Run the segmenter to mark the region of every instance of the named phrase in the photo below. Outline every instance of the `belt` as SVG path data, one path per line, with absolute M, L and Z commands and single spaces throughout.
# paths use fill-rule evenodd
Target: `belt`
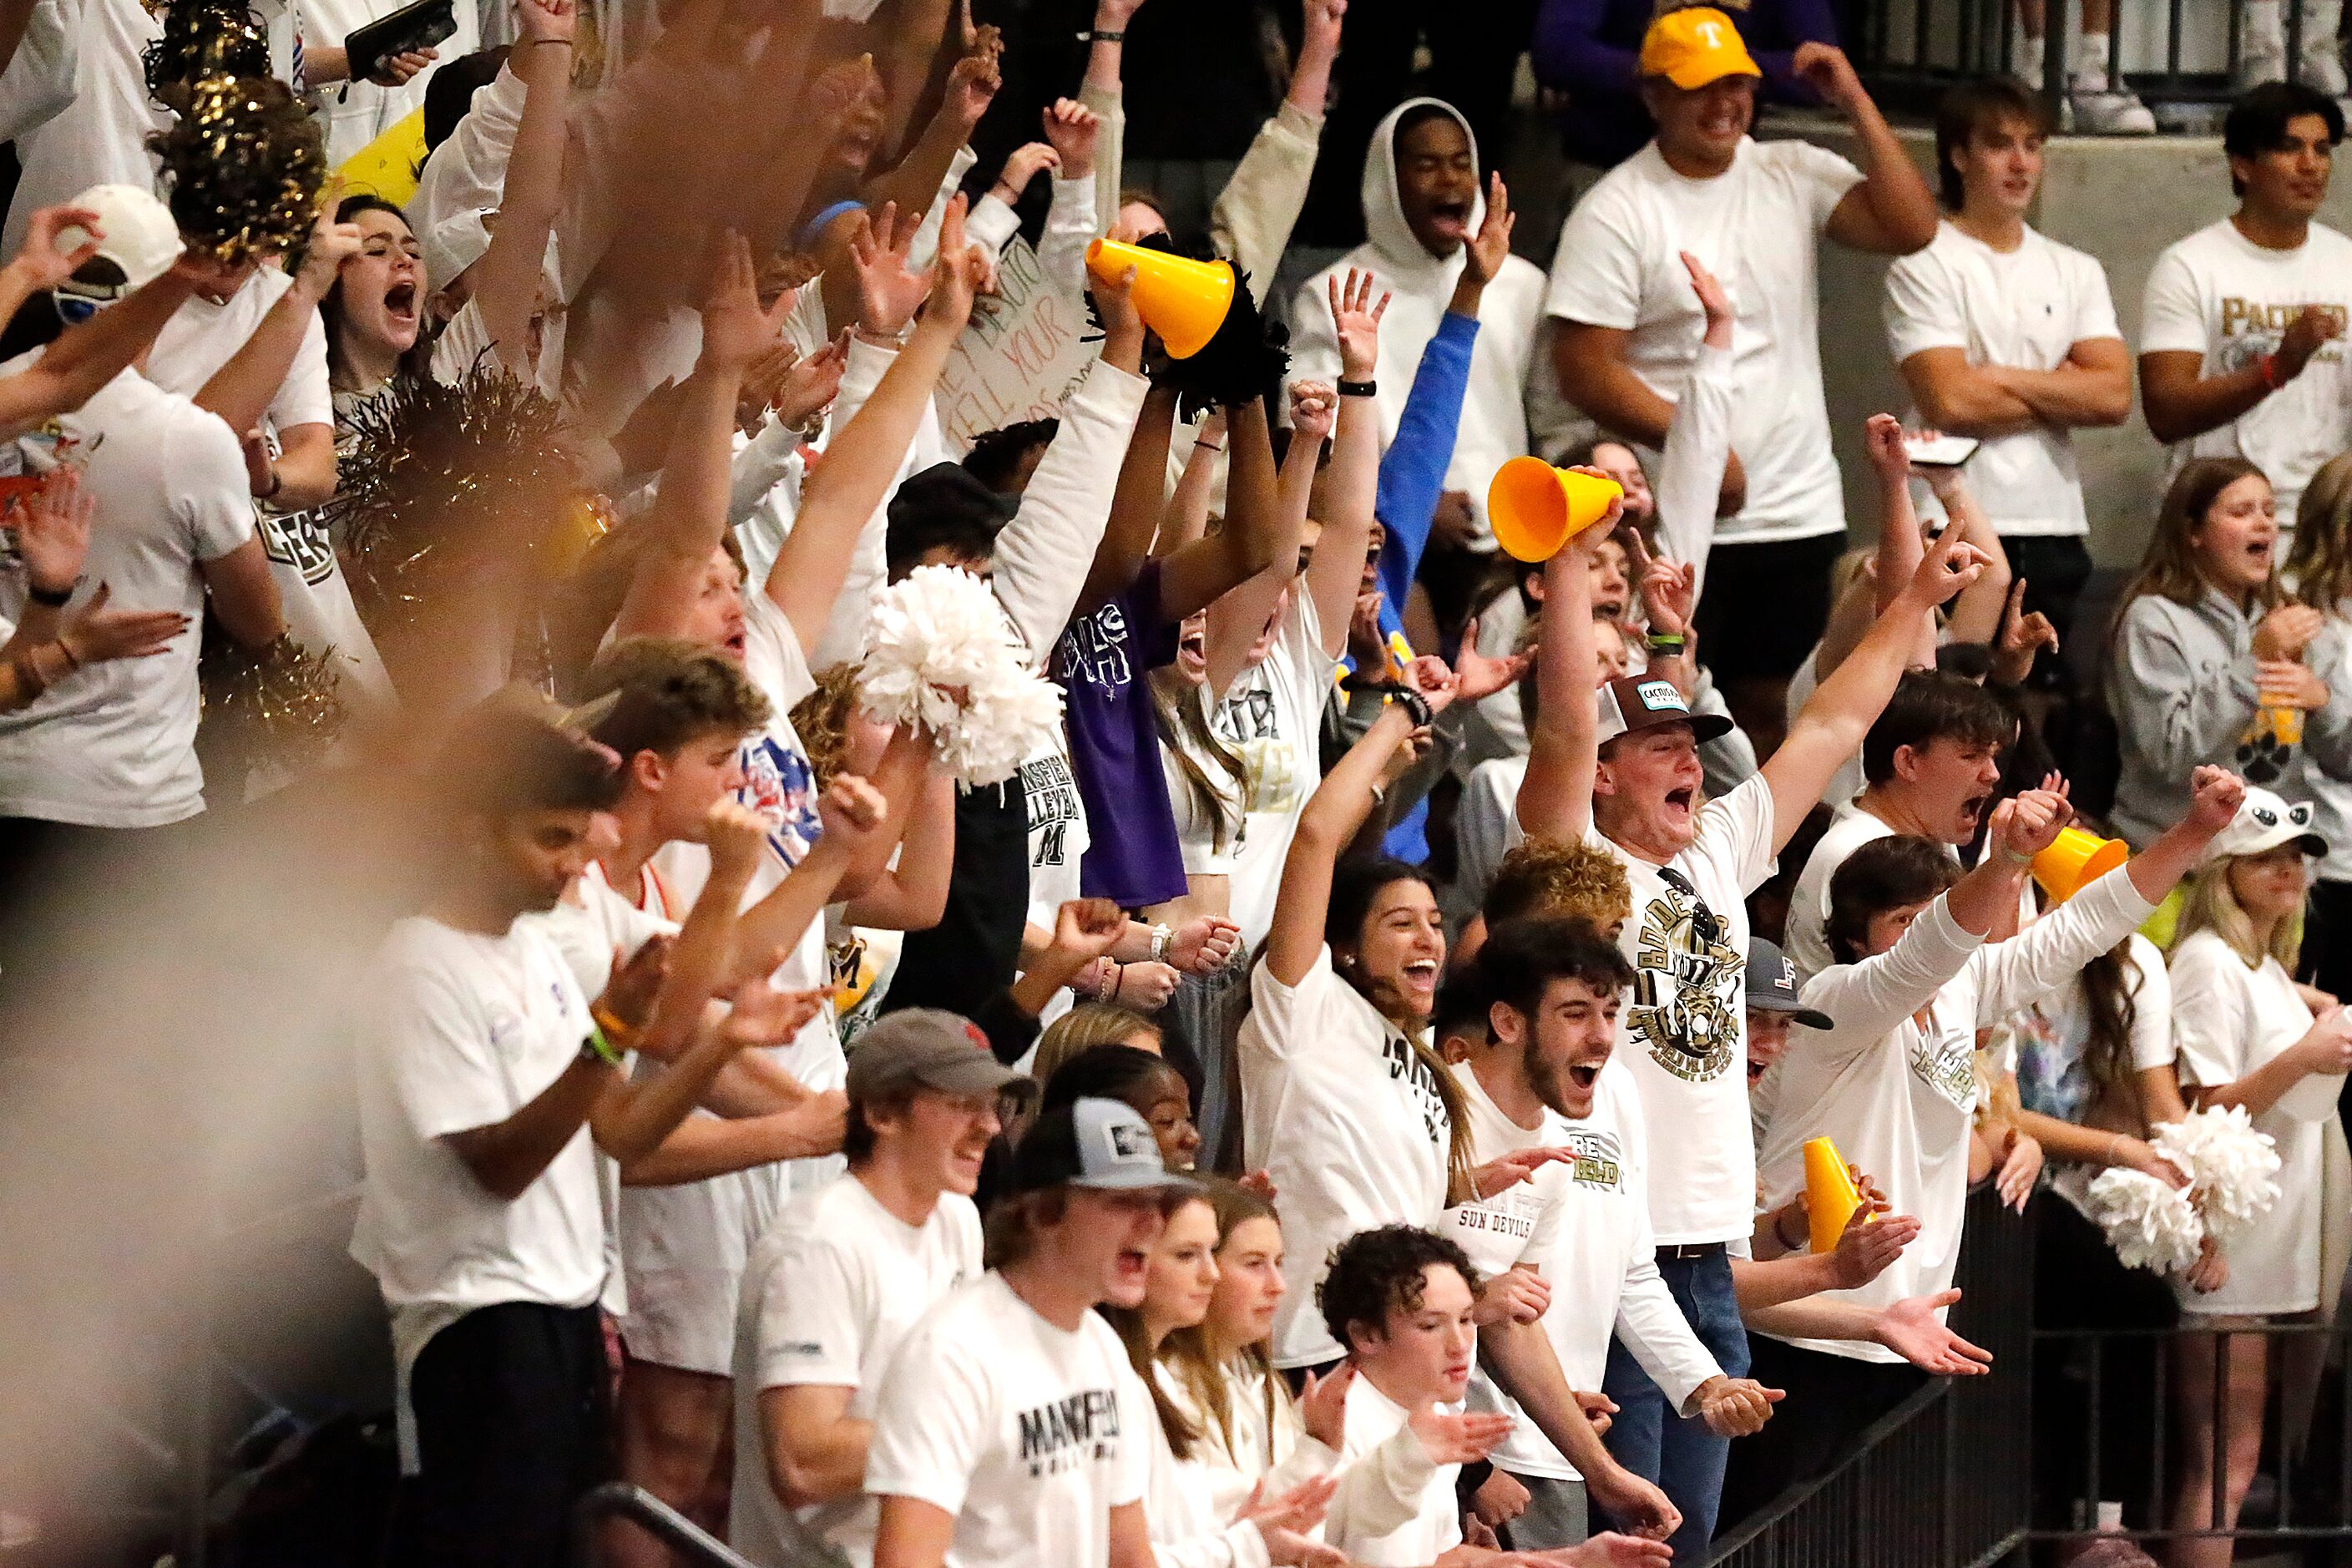
M 1655 1256 L 1658 1261 L 1694 1261 L 1708 1259 L 1725 1254 L 1727 1243 L 1661 1245 L 1657 1247 Z

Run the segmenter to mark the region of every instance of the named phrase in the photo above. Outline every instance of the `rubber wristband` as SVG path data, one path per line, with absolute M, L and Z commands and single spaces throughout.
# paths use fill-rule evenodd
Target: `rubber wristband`
M 1079 31 L 1076 36 L 1079 41 L 1088 43 L 1103 43 L 1124 44 L 1124 30 L 1087 29 Z
M 2032 867 L 2034 859 L 2032 856 L 2021 855 L 2002 845 L 2001 851 L 2004 857 L 2011 865 L 2022 868 Z
M 625 1047 L 634 1037 L 636 1031 L 601 1004 L 592 1005 L 592 1020 L 608 1041 Z
M 1679 652 L 1685 645 L 1685 638 L 1680 634 L 1652 633 L 1647 636 L 1647 645 L 1652 650 Z
M 1371 397 L 1377 395 L 1377 382 L 1372 380 L 1355 381 L 1343 379 L 1337 383 L 1338 395 L 1344 397 Z
M 581 1046 L 581 1056 L 584 1058 L 593 1058 L 617 1068 L 621 1064 L 622 1055 L 605 1037 L 604 1031 L 593 1023 Z
M 2261 380 L 2267 390 L 2275 392 L 2284 384 L 2279 372 L 2277 353 L 2269 353 L 2256 363 Z
M 1400 686 L 1391 692 L 1394 700 L 1405 708 L 1416 729 L 1425 727 L 1433 722 L 1433 712 L 1427 700 L 1417 690 Z

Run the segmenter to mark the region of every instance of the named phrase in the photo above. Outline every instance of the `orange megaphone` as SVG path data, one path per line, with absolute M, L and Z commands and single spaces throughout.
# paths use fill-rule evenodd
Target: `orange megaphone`
M 1802 1150 L 1805 1168 L 1811 1252 L 1822 1255 L 1833 1250 L 1856 1209 L 1862 1206 L 1862 1197 L 1845 1163 L 1829 1137 L 1816 1137 L 1806 1142 Z
M 1114 285 L 1129 267 L 1137 272 L 1131 296 L 1145 324 L 1160 336 L 1171 358 L 1185 359 L 1200 352 L 1213 338 L 1232 305 L 1237 285 L 1233 267 L 1224 261 L 1199 262 L 1152 248 L 1100 238 L 1091 241 L 1087 253 L 1087 268 L 1101 281 Z
M 1532 564 L 1549 560 L 1572 537 L 1601 521 L 1624 491 L 1615 481 L 1558 468 L 1532 457 L 1519 457 L 1504 463 L 1491 480 L 1488 497 L 1489 519 L 1496 542 L 1514 558 Z
M 2053 844 L 2034 857 L 2031 868 L 2032 876 L 2054 903 L 2063 903 L 2084 886 L 2126 862 L 2129 856 L 2128 845 L 2118 839 L 2104 839 L 2084 829 L 2070 826 L 2063 829 Z

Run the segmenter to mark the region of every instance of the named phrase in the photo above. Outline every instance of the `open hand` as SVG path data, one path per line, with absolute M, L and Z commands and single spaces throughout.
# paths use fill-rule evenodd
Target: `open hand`
M 1341 375 L 1343 380 L 1362 381 L 1374 378 L 1379 362 L 1379 329 L 1392 295 L 1381 289 L 1375 303 L 1373 291 L 1378 282 L 1372 274 L 1350 268 L 1343 283 L 1338 274 L 1327 279 L 1327 294 L 1342 361 Z
M 176 610 L 110 610 L 110 584 L 101 582 L 87 601 L 64 614 L 57 638 L 75 661 L 83 666 L 123 658 L 152 657 L 164 652 L 194 624 L 191 616 Z
M 94 257 L 104 236 L 97 213 L 88 208 L 63 205 L 38 209 L 30 217 L 26 237 L 16 256 L 8 264 L 29 291 L 38 292 L 63 285 L 82 264 Z M 59 250 L 59 235 L 68 228 L 79 231 L 79 240 L 71 251 Z
M 1938 1375 L 1976 1375 L 1988 1372 L 1993 1359 L 1990 1352 L 1961 1338 L 1938 1320 L 1937 1313 L 1961 1299 L 1958 1289 L 1949 1289 L 1935 1294 L 1904 1299 L 1883 1310 L 1873 1331 L 1878 1342 L 1921 1369 Z
M 790 1043 L 826 1004 L 824 991 L 780 991 L 764 978 L 754 978 L 735 988 L 730 1011 L 719 1025 L 720 1038 L 738 1048 L 779 1047 Z
M 88 553 L 89 531 L 95 510 L 95 499 L 83 489 L 79 470 L 63 466 L 48 474 L 0 523 L 16 535 L 17 552 L 30 587 L 51 595 L 72 592 L 79 583 Z
M 771 307 L 763 308 L 759 296 L 757 275 L 747 239 L 730 229 L 723 237 L 709 290 L 702 310 L 702 361 L 713 370 L 739 376 L 779 341 L 783 322 L 794 304 L 794 296 L 787 291 Z
M 886 202 L 878 211 L 860 220 L 850 236 L 851 264 L 856 279 L 860 310 L 858 326 L 878 337 L 894 337 L 900 333 L 932 289 L 932 272 L 909 270 L 908 262 L 919 224 L 914 214 L 901 216 L 895 203 Z
M 1486 208 L 1480 226 L 1465 247 L 1465 277 L 1474 278 L 1480 288 L 1493 281 L 1510 255 L 1510 243 L 1517 218 L 1510 207 L 1507 187 L 1499 173 L 1492 173 L 1489 177 Z
M 1310 1372 L 1297 1403 L 1304 1431 L 1337 1453 L 1344 1447 L 1344 1421 L 1346 1400 L 1355 1377 L 1354 1363 L 1343 1360 L 1338 1367 L 1319 1378 Z
M 1474 616 L 1465 624 L 1455 662 L 1456 702 L 1477 702 L 1511 686 L 1522 677 L 1533 659 L 1532 650 L 1495 658 L 1481 653 L 1476 648 L 1477 618 Z
M 1101 121 L 1098 114 L 1075 100 L 1061 99 L 1042 111 L 1043 132 L 1058 160 L 1061 179 L 1070 180 L 1087 178 L 1093 174 Z
M 1449 1413 L 1433 1403 L 1411 1415 L 1408 1423 L 1431 1462 L 1438 1466 L 1470 1463 L 1486 1458 L 1510 1432 L 1516 1420 L 1507 1414 L 1489 1412 Z
M 1692 252 L 1682 251 L 1679 257 L 1704 312 L 1706 338 L 1712 343 L 1727 332 L 1736 321 L 1736 312 L 1722 284 Z M 1729 346 L 1726 341 L 1716 346 Z
M 1832 1271 L 1839 1289 L 1859 1289 L 1884 1271 L 1920 1232 L 1920 1222 L 1913 1216 L 1877 1215 L 1866 1205 L 1851 1216 L 1832 1253 Z

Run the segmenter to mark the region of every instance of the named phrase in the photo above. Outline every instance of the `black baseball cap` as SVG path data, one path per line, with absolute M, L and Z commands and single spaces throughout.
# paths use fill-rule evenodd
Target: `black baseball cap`
M 1167 1170 L 1150 1124 L 1125 1102 L 1090 1096 L 1043 1113 L 1014 1151 L 1007 1181 L 1007 1193 L 1018 1194 L 1062 1186 L 1080 1186 L 1108 1192 L 1171 1188 L 1196 1189 L 1199 1184 Z
M 1801 1004 L 1793 963 L 1777 944 L 1760 937 L 1750 940 L 1746 968 L 1745 1004 L 1749 1009 L 1790 1015 L 1793 1022 L 1816 1030 L 1828 1030 L 1835 1026 L 1830 1016 Z

